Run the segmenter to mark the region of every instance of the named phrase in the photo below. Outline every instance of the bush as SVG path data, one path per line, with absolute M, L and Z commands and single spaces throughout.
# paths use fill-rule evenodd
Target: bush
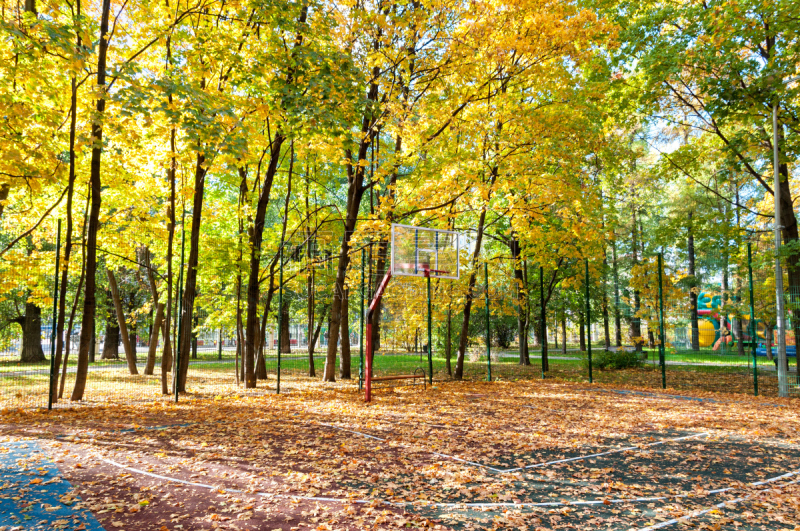
M 640 356 L 641 353 L 633 352 L 622 350 L 615 352 L 607 351 L 603 350 L 593 357 L 593 368 L 604 370 L 615 370 L 631 368 L 639 368 L 644 365 L 643 360 Z M 586 362 L 588 366 L 588 359 Z
M 507 350 L 516 337 L 518 329 L 517 320 L 516 316 L 509 316 L 497 317 L 493 316 L 491 323 L 491 329 L 492 342 L 494 345 Z

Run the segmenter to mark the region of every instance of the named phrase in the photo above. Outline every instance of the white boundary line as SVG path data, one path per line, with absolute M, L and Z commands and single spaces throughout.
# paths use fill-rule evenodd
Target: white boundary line
M 475 462 L 462 459 L 457 457 L 430 451 L 427 452 L 431 454 L 440 457 L 487 469 L 497 473 L 504 473 L 504 470 L 495 468 Z M 375 440 L 388 443 L 391 442 L 386 439 L 378 437 L 357 431 L 339 427 L 331 424 L 317 423 L 318 425 L 355 434 Z M 413 448 L 413 446 L 403 443 L 396 443 L 396 445 L 408 448 Z
M 552 461 L 525 466 L 511 469 L 507 469 L 502 472 L 507 473 L 528 469 L 537 468 L 554 464 L 584 460 L 589 458 L 598 457 L 628 451 L 642 450 L 646 448 L 663 444 L 707 436 L 711 434 L 706 432 L 697 434 L 662 440 L 640 446 L 632 446 L 599 453 Z
M 259 492 L 250 492 L 239 489 L 223 487 L 188 481 L 157 474 L 127 466 L 106 458 L 98 458 L 102 461 L 127 471 L 175 483 L 213 490 L 221 490 L 227 492 L 231 492 L 256 495 L 269 498 L 274 497 L 292 499 L 298 499 L 314 501 L 322 501 L 342 503 L 371 503 L 378 500 L 361 500 L 343 499 L 319 497 L 313 497 L 294 495 L 288 495 Z
M 482 508 L 521 507 L 552 507 L 576 505 L 581 506 L 586 506 L 606 504 L 635 503 L 657 501 L 689 497 L 691 494 L 686 494 L 670 496 L 604 500 L 587 500 L 564 502 L 532 502 L 528 503 L 498 502 L 494 503 L 468 502 L 456 503 L 430 502 L 423 500 L 412 502 L 394 502 L 378 499 L 371 499 L 333 498 L 265 493 L 257 491 L 251 492 L 183 480 L 153 473 L 127 466 L 105 458 L 98 458 L 102 461 L 127 471 L 175 483 L 213 490 L 256 495 L 267 498 L 278 498 L 341 503 L 356 503 L 361 504 L 380 503 L 400 507 L 404 507 L 418 505 L 445 508 L 461 508 L 478 507 Z M 756 494 L 752 494 L 741 498 L 717 504 L 713 508 L 659 524 L 655 527 L 642 528 L 636 531 L 650 531 L 671 525 L 681 520 L 700 515 L 727 504 L 745 500 Z M 800 474 L 800 469 L 762 481 L 748 484 L 750 486 L 759 486 L 777 481 Z M 733 490 L 733 487 L 706 492 L 709 496 Z M 758 492 L 766 492 L 773 489 L 766 489 Z M 799 483 L 799 479 L 788 484 Z
M 636 531 L 652 531 L 673 525 L 682 522 L 687 522 L 691 519 L 711 512 L 717 509 L 725 508 L 727 505 L 739 503 L 747 500 L 757 495 L 773 491 L 777 489 L 764 489 L 752 494 L 717 504 L 709 508 L 693 512 L 683 516 L 656 524 L 655 525 L 637 529 Z M 800 479 L 788 483 L 785 485 L 800 483 Z M 791 473 L 778 477 L 783 477 L 797 474 L 798 471 Z M 778 478 L 771 478 L 773 479 L 758 483 L 762 484 L 774 480 Z M 752 483 L 749 485 L 756 485 L 756 483 Z
M 557 464 L 577 461 L 628 451 L 642 450 L 646 448 L 663 444 L 696 438 L 710 436 L 710 433 L 705 432 L 701 433 L 658 441 L 641 446 L 632 446 L 599 453 L 534 464 L 510 469 L 501 469 L 451 456 L 431 451 L 428 452 L 433 455 L 487 469 L 497 473 L 503 474 L 510 473 Z M 385 439 L 357 431 L 339 427 L 331 424 L 318 423 L 318 425 L 335 429 L 355 434 L 372 439 L 384 442 L 390 442 Z M 395 443 L 399 446 L 410 448 L 413 446 L 403 443 Z

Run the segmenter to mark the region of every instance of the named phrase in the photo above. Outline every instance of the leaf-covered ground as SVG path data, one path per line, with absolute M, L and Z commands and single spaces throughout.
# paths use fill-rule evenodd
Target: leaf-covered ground
M 419 387 L 379 391 L 369 406 L 351 385 L 291 381 L 285 394 L 229 395 L 174 402 L 158 401 L 126 406 L 91 406 L 51 412 L 7 411 L 0 418 L 0 453 L 12 442 L 29 441 L 36 444 L 73 487 L 67 499 L 73 511 L 90 510 L 105 529 L 276 529 L 289 530 L 438 528 L 443 529 L 678 529 L 682 528 L 800 530 L 800 418 L 797 401 L 747 397 L 743 395 L 666 393 L 569 382 L 449 383 L 424 391 Z M 36 506 L 35 492 L 0 477 L 0 502 L 14 493 L 27 505 Z M 60 520 L 62 529 L 82 529 L 80 520 Z

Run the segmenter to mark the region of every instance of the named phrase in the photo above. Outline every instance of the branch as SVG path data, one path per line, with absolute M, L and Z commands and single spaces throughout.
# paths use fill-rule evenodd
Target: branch
M 56 202 L 46 211 L 35 225 L 23 233 L 14 240 L 7 245 L 0 253 L 0 257 L 2 256 L 9 250 L 17 243 L 22 239 L 26 237 L 32 233 L 44 220 L 54 209 L 57 205 L 58 206 L 69 188 L 64 188 L 64 189 Z
M 645 141 L 661 155 L 666 158 L 667 161 L 687 177 L 705 189 L 733 206 L 744 209 L 746 211 L 754 215 L 769 218 L 775 217 L 769 215 L 754 211 L 749 208 L 729 199 L 696 178 L 687 170 L 680 165 L 671 158 L 670 155 L 660 150 L 648 140 Z

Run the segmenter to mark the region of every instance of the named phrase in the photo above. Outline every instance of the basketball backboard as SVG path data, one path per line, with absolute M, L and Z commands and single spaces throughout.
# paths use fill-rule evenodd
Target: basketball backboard
M 392 275 L 424 277 L 429 272 L 431 278 L 459 279 L 459 243 L 458 232 L 405 225 L 393 224 L 391 228 L 391 269 Z

